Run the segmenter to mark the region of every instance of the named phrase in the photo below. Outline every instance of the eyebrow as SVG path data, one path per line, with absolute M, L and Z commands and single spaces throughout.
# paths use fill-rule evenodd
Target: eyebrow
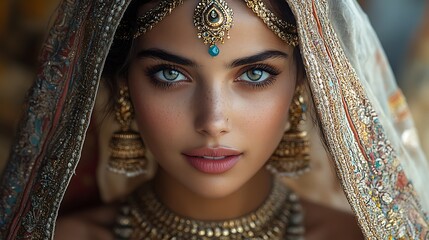
M 137 55 L 138 58 L 148 58 L 159 59 L 175 63 L 182 65 L 193 67 L 197 66 L 196 62 L 193 61 L 189 59 L 176 55 L 160 49 L 156 48 L 152 48 L 152 49 L 143 50 L 138 52 Z
M 281 51 L 273 50 L 268 50 L 270 51 L 265 51 L 254 55 L 234 60 L 231 64 L 228 65 L 228 67 L 233 68 L 240 66 L 245 65 L 251 64 L 263 61 L 269 59 L 278 58 L 282 58 L 287 59 L 289 55 L 286 53 Z
M 146 58 L 159 59 L 171 62 L 182 65 L 193 67 L 197 67 L 199 65 L 195 61 L 166 51 L 158 48 L 150 48 L 152 49 L 142 50 L 137 53 L 137 58 Z M 273 50 L 268 50 L 254 55 L 237 59 L 226 65 L 230 68 L 234 68 L 239 66 L 251 64 L 255 63 L 269 59 L 278 58 L 282 58 L 286 59 L 290 56 L 286 53 L 281 51 Z

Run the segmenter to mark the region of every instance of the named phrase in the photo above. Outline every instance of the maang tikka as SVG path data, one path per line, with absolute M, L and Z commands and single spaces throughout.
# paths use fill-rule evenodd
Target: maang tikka
M 305 114 L 307 110 L 307 106 L 304 99 L 303 92 L 303 86 L 300 85 L 296 87 L 295 93 L 289 110 L 289 119 L 290 125 L 289 129 L 285 131 L 281 141 L 269 160 L 267 165 L 268 169 L 280 175 L 295 177 L 300 175 L 309 170 L 310 155 L 309 154 L 309 142 L 307 136 L 307 132 L 300 129 L 300 126 L 305 119 Z
M 115 108 L 116 119 L 121 126 L 120 130 L 113 133 L 109 146 L 111 151 L 111 155 L 108 161 L 108 170 L 109 170 L 115 173 L 122 174 L 128 177 L 132 177 L 143 174 L 147 172 L 148 163 L 145 157 L 145 148 L 139 133 L 131 129 L 131 122 L 133 118 L 134 112 L 129 95 L 128 86 L 121 86 L 118 99 Z
M 205 44 L 209 44 L 209 54 L 214 57 L 220 53 L 217 43 L 223 43 L 225 39 L 229 39 L 229 31 L 232 27 L 233 23 L 233 12 L 225 0 L 201 0 L 197 5 L 194 11 L 193 19 L 197 32 L 197 36 L 203 40 Z M 177 7 L 183 4 L 185 0 L 161 0 L 155 7 L 148 11 L 143 15 L 137 18 L 136 25 L 134 29 L 130 23 L 121 23 L 114 38 L 120 40 L 129 40 L 136 39 L 150 30 L 172 12 Z M 246 6 L 254 12 L 265 24 L 271 31 L 287 44 L 296 47 L 298 44 L 298 38 L 297 29 L 295 25 L 277 17 L 271 10 L 267 8 L 262 0 L 243 0 L 246 4 Z
M 219 42 L 224 43 L 225 38 L 230 39 L 229 32 L 233 23 L 233 11 L 228 7 L 227 3 L 223 0 L 201 0 L 195 9 L 193 18 L 195 27 L 197 28 L 198 34 L 198 38 L 202 38 L 205 44 L 209 44 L 210 46 L 208 51 L 210 55 L 214 57 L 218 55 L 220 51 L 216 44 Z

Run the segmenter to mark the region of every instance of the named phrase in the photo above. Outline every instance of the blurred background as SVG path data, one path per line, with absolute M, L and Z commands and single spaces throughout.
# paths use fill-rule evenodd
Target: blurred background
M 417 126 L 424 149 L 429 157 L 429 127 L 425 127 L 425 121 L 429 116 L 429 2 L 425 0 L 360 0 L 360 4 L 368 16 L 381 41 L 396 77 L 407 98 Z M 10 146 L 15 132 L 16 126 L 22 112 L 26 92 L 31 85 L 34 78 L 37 64 L 37 56 L 48 30 L 50 19 L 61 0 L 0 0 L 0 173 L 8 156 Z
M 13 137 L 18 119 L 21 115 L 23 103 L 26 92 L 31 85 L 35 75 L 37 60 L 37 56 L 48 28 L 48 23 L 51 16 L 60 1 L 58 0 L 0 0 L 0 169 L 2 169 L 9 152 L 9 146 Z

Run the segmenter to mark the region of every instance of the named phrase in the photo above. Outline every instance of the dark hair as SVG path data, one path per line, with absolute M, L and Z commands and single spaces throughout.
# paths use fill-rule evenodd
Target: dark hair
M 121 77 L 126 77 L 128 68 L 128 59 L 132 45 L 132 40 L 123 40 L 120 38 L 115 37 L 106 60 L 103 72 L 103 78 L 110 92 L 111 99 L 108 103 L 107 109 L 112 111 L 114 99 L 116 99 L 118 92 L 118 79 Z M 128 26 L 132 29 L 135 29 L 136 22 L 139 6 L 156 1 L 157 0 L 134 0 L 129 5 L 121 21 L 120 26 Z M 266 0 L 267 6 L 272 9 L 277 16 L 290 23 L 297 25 L 293 14 L 285 0 Z M 302 81 L 305 72 L 300 53 L 299 48 L 295 47 L 293 54 L 293 57 L 297 64 L 298 80 Z M 124 34 L 119 29 L 115 34 Z

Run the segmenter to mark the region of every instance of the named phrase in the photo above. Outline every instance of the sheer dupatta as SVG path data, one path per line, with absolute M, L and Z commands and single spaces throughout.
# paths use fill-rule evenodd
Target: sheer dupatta
M 428 164 L 417 142 L 411 117 L 402 94 L 396 85 L 395 80 L 378 41 L 366 17 L 355 1 L 347 1 L 331 0 L 327 1 L 288 1 L 297 19 L 300 41 L 300 46 L 317 115 L 326 142 L 329 155 L 332 160 L 346 196 L 366 237 L 372 239 L 406 238 L 417 239 L 424 239 L 428 237 L 428 220 L 424 209 L 429 209 L 429 199 L 424 186 L 427 181 Z

